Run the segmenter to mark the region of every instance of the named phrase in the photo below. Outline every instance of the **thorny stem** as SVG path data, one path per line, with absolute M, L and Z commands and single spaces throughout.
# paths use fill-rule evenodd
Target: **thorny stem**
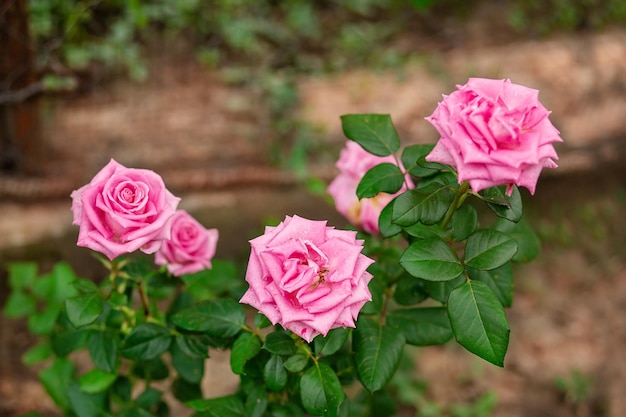
M 149 313 L 148 302 L 147 297 L 143 289 L 142 282 L 143 281 L 139 280 L 137 282 L 137 289 L 140 296 L 141 301 L 144 314 L 144 316 L 149 317 Z
M 468 192 L 469 188 L 469 183 L 465 180 L 460 186 L 457 191 L 453 201 L 449 207 L 441 224 L 441 229 L 445 230 L 454 213 L 462 204 L 469 194 Z

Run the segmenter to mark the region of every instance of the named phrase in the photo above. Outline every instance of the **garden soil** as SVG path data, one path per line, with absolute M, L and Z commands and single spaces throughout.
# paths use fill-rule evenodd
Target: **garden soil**
M 545 173 L 533 198 L 525 195 L 528 219 L 544 242 L 540 259 L 515 269 L 516 289 L 513 307 L 506 311 L 511 324 L 511 341 L 504 368 L 493 367 L 454 344 L 407 350 L 414 364 L 400 372 L 415 382 L 395 387 L 411 402 L 425 407 L 439 404 L 450 416 L 455 404 L 469 404 L 492 394 L 497 401 L 492 416 L 506 417 L 626 416 L 626 220 L 626 170 L 622 162 L 626 154 L 626 33 L 621 29 L 501 44 L 472 33 L 469 27 L 466 40 L 421 54 L 401 68 L 384 72 L 362 70 L 298 79 L 300 98 L 297 114 L 315 133 L 316 148 L 330 151 L 317 153 L 307 172 L 327 182 L 334 174 L 333 161 L 343 143 L 339 115 L 358 112 L 390 113 L 405 144 L 434 142 L 438 137 L 423 118 L 431 113 L 441 96 L 471 76 L 504 78 L 539 89 L 542 102 L 553 112 L 551 117 L 565 141 L 556 147 L 561 156 L 559 169 Z M 257 93 L 225 83 L 216 72 L 202 68 L 175 46 L 168 52 L 150 58 L 151 78 L 142 84 L 96 78 L 88 90 L 74 96 L 41 99 L 42 141 L 37 153 L 39 172 L 29 176 L 0 176 L 0 263 L 29 258 L 40 262 L 43 271 L 59 259 L 69 259 L 80 275 L 96 279 L 104 272 L 84 249 L 74 247 L 77 231 L 71 225 L 69 193 L 89 180 L 112 157 L 125 165 L 153 169 L 161 174 L 169 188 L 184 199 L 182 205 L 209 227 L 220 227 L 219 256 L 246 261 L 248 240 L 260 232 L 263 222 L 296 213 L 311 218 L 325 218 L 338 227 L 345 225 L 324 196 L 305 192 L 292 172 L 279 169 L 269 150 L 291 146 L 271 136 L 271 119 Z M 56 416 L 54 408 L 38 384 L 36 370 L 21 366 L 20 357 L 36 341 L 24 331 L 25 322 L 0 318 L 0 416 L 12 417 L 29 410 Z M 238 380 L 230 374 L 227 353 L 215 352 L 209 361 L 203 388 L 207 398 L 234 391 Z M 6 282 L 1 283 L 0 306 L 6 301 Z M 78 363 L 90 364 L 87 357 L 77 357 Z M 407 407 L 403 415 L 415 415 Z

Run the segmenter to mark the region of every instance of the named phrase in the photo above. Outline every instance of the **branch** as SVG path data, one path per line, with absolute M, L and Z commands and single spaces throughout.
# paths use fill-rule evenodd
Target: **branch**
M 17 90 L 12 90 L 0 92 L 0 105 L 15 104 L 20 103 L 25 101 L 31 97 L 44 92 L 45 88 L 43 81 L 39 81 Z

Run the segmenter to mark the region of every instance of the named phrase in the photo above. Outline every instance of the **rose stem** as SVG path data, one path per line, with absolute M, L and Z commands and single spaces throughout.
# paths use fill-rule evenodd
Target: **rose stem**
M 457 191 L 453 201 L 447 211 L 443 220 L 441 224 L 441 229 L 445 230 L 451 218 L 454 213 L 461 205 L 467 196 L 467 192 L 469 188 L 469 184 L 467 181 L 463 181 Z

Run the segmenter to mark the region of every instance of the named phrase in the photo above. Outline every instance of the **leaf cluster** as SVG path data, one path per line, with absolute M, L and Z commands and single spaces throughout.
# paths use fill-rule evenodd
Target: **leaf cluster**
M 377 300 L 381 327 L 398 329 L 407 344 L 422 345 L 441 344 L 452 338 L 471 352 L 496 365 L 503 366 L 509 338 L 509 327 L 504 309 L 512 304 L 513 290 L 512 262 L 529 261 L 539 253 L 539 241 L 522 217 L 522 200 L 518 189 L 514 187 L 510 196 L 505 193 L 504 187 L 492 187 L 479 194 L 471 192 L 467 183 L 459 184 L 453 168 L 426 161 L 425 157 L 432 149 L 432 145 L 412 145 L 401 150 L 400 140 L 389 116 L 380 114 L 355 114 L 341 116 L 345 135 L 371 153 L 380 156 L 394 155 L 398 163 L 377 165 L 364 175 L 357 189 L 358 198 L 372 197 L 381 192 L 396 194 L 401 190 L 406 173 L 413 177 L 416 186 L 397 195 L 383 210 L 379 219 L 379 229 L 386 243 L 395 239 L 397 253 L 390 255 L 375 248 L 372 253 L 378 257 L 375 274 L 379 290 L 389 299 Z M 480 224 L 478 211 L 473 203 L 484 203 L 498 219 L 488 227 Z M 384 268 L 395 261 L 403 268 L 390 275 Z

